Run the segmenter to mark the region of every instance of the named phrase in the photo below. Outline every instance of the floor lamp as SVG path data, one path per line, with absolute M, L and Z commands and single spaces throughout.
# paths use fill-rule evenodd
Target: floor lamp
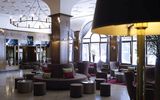
M 145 77 L 144 79 L 145 59 L 145 35 L 155 35 L 160 34 L 160 13 L 157 13 L 156 10 L 160 9 L 160 1 L 156 0 L 97 0 L 95 12 L 93 22 L 92 32 L 100 34 L 112 35 L 119 36 L 130 36 L 137 35 L 137 83 L 136 96 L 136 100 L 145 100 L 144 92 L 144 88 L 145 84 L 144 85 Z

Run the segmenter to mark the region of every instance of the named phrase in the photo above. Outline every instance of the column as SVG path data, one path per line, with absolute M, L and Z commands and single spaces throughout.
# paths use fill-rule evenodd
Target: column
M 117 40 L 117 36 L 111 36 L 110 39 L 110 61 L 117 61 L 118 57 L 118 55 L 117 57 L 118 51 Z
M 74 57 L 73 60 L 75 62 L 79 62 L 80 60 L 80 48 L 79 43 L 80 45 L 79 40 L 79 31 L 75 31 L 74 34 L 75 38 L 73 44 L 74 49 L 73 47 L 74 52 L 73 57 Z
M 51 57 L 51 63 L 54 64 L 64 64 L 69 62 L 69 58 L 68 56 L 69 52 L 68 49 L 69 51 L 68 47 L 69 49 L 68 38 L 69 36 L 68 35 L 70 27 L 70 18 L 71 16 L 66 14 L 58 13 L 56 14 L 51 15 L 52 21 L 52 33 L 50 37 L 50 41 Z

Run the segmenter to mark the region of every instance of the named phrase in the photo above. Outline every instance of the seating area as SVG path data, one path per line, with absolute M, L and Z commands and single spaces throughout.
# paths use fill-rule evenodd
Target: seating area
M 73 83 L 81 83 L 83 81 L 87 80 L 87 77 L 85 75 L 81 74 L 78 74 L 78 73 L 73 77 L 75 78 L 64 79 L 66 78 L 48 78 L 46 79 L 41 76 L 35 76 L 35 81 L 38 82 L 45 82 L 47 87 L 46 86 L 47 90 L 68 90 L 70 88 L 70 84 Z
M 73 98 L 83 98 L 85 95 L 90 94 L 95 94 L 104 97 L 110 97 L 111 95 L 111 87 L 113 83 L 109 81 L 114 80 L 116 80 L 116 84 L 121 82 L 122 85 L 127 87 L 127 90 L 130 98 L 135 99 L 136 88 L 133 83 L 135 82 L 136 76 L 136 70 L 134 70 L 129 67 L 121 68 L 113 64 L 109 65 L 110 70 L 105 70 L 104 71 L 103 66 L 101 71 L 96 71 L 95 75 L 92 74 L 94 73 L 89 73 L 90 63 L 86 61 L 78 63 L 76 65 L 71 63 L 67 64 L 48 64 L 48 66 L 46 66 L 38 67 L 41 69 L 33 69 L 28 73 L 23 74 L 23 77 L 21 77 L 15 78 L 15 89 L 16 89 L 18 93 L 33 93 L 34 96 L 43 96 L 47 94 L 47 91 L 64 90 L 69 90 L 70 92 L 70 97 Z M 153 83 L 155 79 L 151 78 L 154 73 L 154 67 L 148 67 L 146 70 L 146 95 L 147 99 L 145 100 L 151 100 L 149 99 L 154 98 L 154 83 Z M 68 72 L 69 76 L 65 76 Z M 31 83 L 32 84 L 34 85 L 32 87 Z M 94 80 L 92 79 L 94 76 Z M 105 66 L 109 67 L 106 65 L 105 65 Z M 73 89 L 70 88 L 73 87 Z M 130 72 L 132 73 L 127 73 Z M 32 81 L 27 81 L 30 80 Z
M 85 74 L 75 73 L 75 74 L 74 78 L 58 78 L 50 77 L 44 78 L 42 74 L 30 73 L 26 73 L 22 75 L 24 76 L 23 77 L 19 77 L 15 78 L 15 89 L 16 89 L 18 93 L 24 93 L 22 94 L 32 93 L 33 91 L 33 95 L 36 96 L 42 96 L 46 95 L 48 90 L 53 90 L 51 91 L 60 90 L 69 90 L 70 92 L 70 97 L 73 98 L 78 98 L 83 97 L 83 94 L 95 94 L 96 92 L 96 88 L 99 92 L 100 97 L 101 96 L 105 96 L 107 97 L 111 96 L 111 88 L 110 84 L 105 84 L 106 82 L 106 80 L 102 78 L 97 78 L 94 80 L 88 80 L 87 76 Z M 104 81 L 101 81 L 102 80 Z M 102 83 L 104 84 L 101 84 Z
M 157 0 L 100 0 L 0 0 L 0 79 L 0 96 L 2 100 L 73 100 L 79 98 L 78 100 L 149 100 L 160 100 L 160 35 L 160 13 L 155 12 L 160 8 L 160 2 Z

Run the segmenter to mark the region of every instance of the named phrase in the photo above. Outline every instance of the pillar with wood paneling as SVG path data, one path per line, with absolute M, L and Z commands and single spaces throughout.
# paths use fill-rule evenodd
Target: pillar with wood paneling
M 52 34 L 50 36 L 50 44 L 51 63 L 54 64 L 61 64 L 68 63 L 69 61 L 69 49 L 67 48 L 69 48 L 68 44 L 69 46 L 68 38 L 69 38 L 68 34 L 69 36 L 70 24 L 70 18 L 71 16 L 66 14 L 59 13 L 51 15 L 52 21 Z

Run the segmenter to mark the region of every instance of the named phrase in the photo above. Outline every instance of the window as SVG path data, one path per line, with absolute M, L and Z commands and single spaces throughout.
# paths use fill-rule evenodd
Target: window
M 73 41 L 72 37 L 69 37 L 69 62 L 72 62 L 73 60 Z
M 121 63 L 124 64 L 137 65 L 137 38 L 135 37 L 121 37 Z M 145 53 L 146 59 L 146 65 L 155 65 L 156 58 L 155 53 L 156 49 L 152 49 L 156 47 L 152 47 L 152 48 L 150 47 L 151 43 L 150 41 L 146 41 L 146 55 Z
M 155 57 L 156 51 L 156 47 L 154 47 L 152 46 L 152 49 L 151 46 L 151 45 L 154 45 L 152 43 L 148 41 L 147 42 L 146 49 L 147 47 L 146 56 L 147 56 L 146 59 L 147 57 L 146 61 L 147 65 L 155 65 L 156 61 L 156 55 Z M 153 48 L 154 48 L 154 49 L 153 50 Z
M 152 54 L 150 50 L 147 48 L 148 49 L 147 52 L 147 65 L 155 65 L 156 60 L 156 56 Z
M 88 44 L 83 44 L 82 47 L 82 53 L 83 51 L 82 56 L 82 60 L 85 61 L 89 61 L 89 44 L 87 43 Z
M 107 60 L 108 55 L 107 52 L 107 43 L 102 43 L 100 44 L 101 52 L 101 56 L 100 54 L 101 58 L 101 61 L 106 62 Z
M 133 47 L 132 54 L 132 65 L 137 65 L 137 42 L 133 42 L 133 46 L 132 49 Z
M 122 54 L 121 59 L 122 63 L 129 64 L 131 63 L 130 57 L 131 55 L 130 56 L 131 52 L 130 50 L 131 50 L 130 46 L 130 42 L 123 42 L 121 46 L 121 56 Z
M 126 64 L 137 65 L 137 41 L 136 37 L 121 37 L 121 62 L 122 64 Z
M 102 35 L 96 34 L 91 32 L 91 27 L 88 32 L 83 36 L 85 37 L 82 37 L 82 41 L 81 45 L 82 49 L 81 55 L 82 53 L 82 61 L 87 61 L 94 62 L 96 63 L 100 61 L 107 62 L 108 56 L 108 37 L 106 35 Z

